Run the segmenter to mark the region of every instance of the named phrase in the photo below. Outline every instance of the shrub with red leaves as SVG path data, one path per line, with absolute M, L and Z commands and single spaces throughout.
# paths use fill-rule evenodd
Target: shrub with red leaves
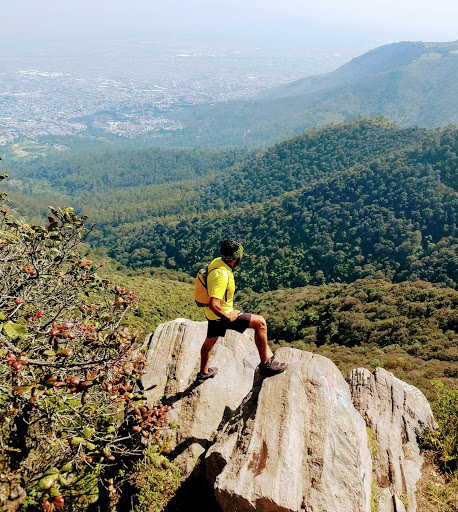
M 51 209 L 52 215 L 47 226 L 30 225 L 23 221 L 11 218 L 4 207 L 0 221 L 0 369 L 3 383 L 0 387 L 1 444 L 11 456 L 0 458 L 0 472 L 8 475 L 13 465 L 34 493 L 41 492 L 43 511 L 63 508 L 66 499 L 76 499 L 70 488 L 78 476 L 86 472 L 99 474 L 103 479 L 108 468 L 127 467 L 128 461 L 141 457 L 148 443 L 156 442 L 164 433 L 167 409 L 163 406 L 149 407 L 137 382 L 145 370 L 145 356 L 133 348 L 141 333 L 131 331 L 125 321 L 139 299 L 134 293 L 97 276 L 98 265 L 80 253 L 81 244 L 95 226 L 85 227 L 86 217 L 78 217 L 71 208 Z M 40 491 L 35 487 L 38 480 Z

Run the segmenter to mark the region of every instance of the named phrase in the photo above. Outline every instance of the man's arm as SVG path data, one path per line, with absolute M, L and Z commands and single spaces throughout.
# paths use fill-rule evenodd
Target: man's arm
M 225 318 L 231 322 L 237 319 L 242 313 L 238 310 L 233 310 L 226 314 L 221 307 L 221 299 L 213 297 L 210 297 L 210 301 L 208 306 L 210 310 L 220 317 Z

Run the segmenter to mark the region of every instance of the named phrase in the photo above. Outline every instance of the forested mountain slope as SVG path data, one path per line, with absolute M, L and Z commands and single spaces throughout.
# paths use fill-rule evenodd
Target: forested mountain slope
M 151 148 L 138 150 L 98 150 L 90 152 L 76 151 L 69 154 L 65 152 L 52 157 L 16 163 L 20 178 L 33 178 L 47 181 L 55 188 L 64 190 L 68 193 L 77 194 L 84 190 L 105 190 L 155 185 L 204 177 L 213 172 L 224 169 L 246 159 L 251 153 L 242 149 L 220 149 L 216 150 L 196 148 L 180 148 L 168 149 Z
M 254 153 L 241 149 L 225 149 L 213 150 L 197 148 L 150 148 L 138 150 L 102 150 L 66 152 L 49 157 L 26 160 L 8 160 L 7 165 L 10 178 L 6 185 L 9 189 L 10 199 L 24 214 L 40 211 L 45 215 L 47 204 L 71 204 L 97 222 L 115 225 L 119 223 L 136 221 L 155 216 L 181 212 L 185 204 L 194 198 L 200 182 L 205 183 L 224 170 L 249 158 Z
M 267 167 L 251 165 L 254 174 L 248 175 L 247 166 L 224 174 L 222 180 L 201 189 L 200 199 L 206 212 L 194 216 L 183 207 L 181 216 L 165 217 L 111 227 L 103 227 L 97 242 L 111 248 L 111 254 L 125 264 L 135 266 L 165 266 L 193 273 L 197 266 L 216 254 L 219 238 L 235 235 L 245 239 L 246 257 L 238 275 L 239 286 L 262 290 L 321 283 L 325 281 L 349 281 L 368 276 L 386 276 L 396 281 L 415 277 L 454 286 L 458 283 L 457 184 L 457 130 L 452 128 L 441 131 L 416 130 L 415 135 L 410 130 L 388 129 L 384 123 L 364 121 L 340 125 L 284 142 L 257 159 Z M 311 157 L 314 151 L 297 152 L 297 146 L 305 142 L 314 148 L 324 138 L 329 141 Z M 363 144 L 358 135 L 365 127 L 372 135 L 367 140 L 366 157 L 362 156 Z M 378 142 L 387 131 L 391 134 L 384 150 Z M 350 157 L 351 132 L 355 138 L 354 151 L 359 158 Z M 347 140 L 347 148 L 340 153 L 334 147 Z M 315 171 L 310 161 L 320 162 Z M 373 134 L 378 125 L 379 139 Z M 285 177 L 282 190 L 280 175 Z M 342 162 L 343 154 L 349 163 Z
M 404 129 L 384 119 L 370 118 L 317 130 L 312 130 L 258 153 L 236 149 L 207 150 L 186 148 L 178 149 L 153 149 L 133 151 L 99 151 L 86 153 L 78 152 L 29 161 L 14 162 L 10 175 L 15 187 L 34 195 L 45 190 L 61 193 L 80 209 L 100 224 L 114 225 L 174 214 L 181 215 L 262 202 L 300 188 L 317 179 L 359 163 L 374 161 L 374 157 L 407 147 L 426 135 L 427 131 L 418 128 Z
M 334 281 L 349 282 L 359 278 L 385 276 L 396 281 L 419 278 L 455 287 L 458 282 L 457 187 L 457 130 L 453 128 L 432 131 L 418 128 L 403 129 L 383 119 L 369 118 L 304 133 L 241 161 L 241 153 L 212 154 L 210 159 L 203 150 L 191 166 L 153 167 L 152 177 L 147 175 L 147 166 L 136 169 L 135 153 L 111 171 L 101 166 L 91 178 L 89 167 L 82 168 L 81 175 L 89 174 L 90 189 L 78 186 L 79 174 L 52 167 L 49 175 L 43 166 L 41 184 L 46 177 L 49 188 L 56 183 L 59 192 L 99 225 L 93 236 L 93 244 L 108 248 L 110 255 L 124 264 L 135 268 L 164 266 L 194 274 L 197 267 L 216 254 L 219 240 L 230 235 L 245 239 L 246 253 L 244 263 L 238 271 L 238 286 L 264 290 Z M 31 168 L 18 170 L 13 182 L 26 189 L 33 181 Z M 104 182 L 103 175 L 110 174 L 110 180 Z M 68 168 L 75 169 L 75 161 Z
M 339 122 L 362 115 L 384 115 L 403 126 L 421 125 L 430 128 L 458 123 L 458 41 L 443 43 L 403 42 L 383 46 L 354 59 L 340 68 L 328 74 L 306 78 L 264 93 L 261 98 L 253 101 L 237 101 L 182 108 L 173 111 L 173 116 L 183 124 L 185 128 L 176 140 L 185 143 L 196 143 L 208 145 L 226 145 L 230 144 L 254 146 L 272 143 L 312 127 L 321 126 L 330 122 Z

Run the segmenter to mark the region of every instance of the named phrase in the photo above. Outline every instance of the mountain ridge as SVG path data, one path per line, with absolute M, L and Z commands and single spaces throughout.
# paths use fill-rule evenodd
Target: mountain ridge
M 445 54 L 451 48 L 456 51 L 458 47 L 457 42 L 444 43 L 403 41 L 398 43 L 392 43 L 380 46 L 352 59 L 335 70 L 325 74 L 302 78 L 291 83 L 263 91 L 257 96 L 261 98 L 276 98 L 299 95 L 350 83 L 374 73 L 381 73 L 394 70 L 401 66 L 409 64 L 424 54 L 426 50 L 433 50 Z
M 116 235 L 106 232 L 104 241 L 112 245 L 111 256 L 119 258 L 122 263 L 133 265 L 170 266 L 193 273 L 206 257 L 211 257 L 221 237 L 234 235 L 246 239 L 248 264 L 239 270 L 239 283 L 259 291 L 321 283 L 319 276 L 323 271 L 326 281 L 342 280 L 346 282 L 376 274 L 403 281 L 410 276 L 454 286 L 458 283 L 453 252 L 457 243 L 456 214 L 457 209 L 456 152 L 457 130 L 430 131 L 405 129 L 394 133 L 393 140 L 388 139 L 386 151 L 358 163 L 351 160 L 338 162 L 345 154 L 342 134 L 348 129 L 348 145 L 365 124 L 364 120 L 357 123 L 348 123 L 318 131 L 312 143 L 324 136 L 319 170 L 314 172 L 309 159 L 303 177 L 295 172 L 302 169 L 298 151 L 291 149 L 302 139 L 292 139 L 271 149 L 257 159 L 266 166 L 250 166 L 251 174 L 243 175 L 243 167 L 228 180 L 221 177 L 221 187 L 213 183 L 201 191 L 203 204 L 194 218 L 146 220 L 143 224 L 122 224 L 117 227 Z M 327 159 L 326 147 L 340 141 L 343 145 Z M 353 157 L 365 149 L 360 140 Z M 369 138 L 365 140 L 370 157 L 371 142 Z M 417 142 L 410 141 L 416 135 Z
M 182 133 L 176 139 L 221 146 L 235 144 L 252 147 L 273 143 L 313 127 L 319 127 L 332 122 L 341 122 L 363 115 L 384 115 L 404 127 L 417 125 L 432 128 L 458 123 L 458 41 L 439 43 L 403 42 L 382 46 L 360 56 L 330 73 L 301 79 L 292 83 L 262 93 L 252 100 L 221 103 L 176 109 L 171 112 L 184 126 Z

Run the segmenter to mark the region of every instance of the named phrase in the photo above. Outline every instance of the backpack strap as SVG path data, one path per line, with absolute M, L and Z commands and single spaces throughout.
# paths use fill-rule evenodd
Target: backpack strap
M 226 274 L 229 280 L 229 277 L 227 273 L 227 271 L 224 267 L 220 266 L 221 267 L 215 267 L 213 268 L 209 271 L 205 272 L 205 278 L 204 276 L 205 281 L 204 285 L 208 293 L 207 283 L 208 275 L 214 270 L 218 269 L 222 269 Z M 225 302 L 227 302 L 227 295 L 228 291 L 226 287 L 225 298 Z M 208 265 L 204 268 L 207 269 L 208 269 Z

